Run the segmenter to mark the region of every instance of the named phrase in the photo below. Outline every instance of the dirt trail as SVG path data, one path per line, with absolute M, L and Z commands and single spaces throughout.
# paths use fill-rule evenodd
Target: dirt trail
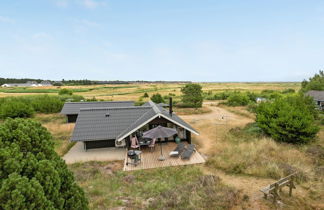
M 239 115 L 237 115 L 222 108 L 216 106 L 216 103 L 204 103 L 204 106 L 208 106 L 212 111 L 209 113 L 198 115 L 186 115 L 180 116 L 185 120 L 189 122 L 195 128 L 200 132 L 200 135 L 194 137 L 199 143 L 199 151 L 207 156 L 212 153 L 217 153 L 217 144 L 222 144 L 222 141 L 224 141 L 226 133 L 232 128 L 236 127 L 240 127 L 254 121 L 250 118 Z M 227 174 L 220 170 L 215 170 L 211 171 L 208 167 L 203 167 L 204 172 L 208 174 L 214 174 L 218 176 L 222 179 L 224 183 L 237 189 L 242 191 L 242 193 L 248 196 L 249 200 L 246 207 L 253 209 L 268 209 L 261 200 L 262 200 L 262 195 L 259 191 L 261 188 L 266 186 L 273 181 L 272 179 L 260 178 L 248 176 L 240 175 L 233 175 Z
M 218 142 L 220 138 L 224 137 L 224 136 L 229 129 L 240 126 L 240 127 L 245 125 L 248 123 L 252 122 L 252 119 L 242 116 L 234 114 L 222 108 L 216 106 L 217 103 L 211 102 L 204 103 L 204 105 L 209 107 L 207 108 L 211 109 L 211 112 L 209 113 L 198 115 L 185 115 L 181 116 L 183 119 L 193 125 L 193 127 L 199 131 L 200 135 L 195 137 L 199 143 L 199 151 L 203 153 L 208 155 L 209 152 L 214 149 Z

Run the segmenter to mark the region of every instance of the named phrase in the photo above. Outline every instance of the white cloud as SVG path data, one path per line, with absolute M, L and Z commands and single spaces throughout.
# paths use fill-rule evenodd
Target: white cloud
M 85 7 L 90 9 L 94 9 L 101 6 L 105 6 L 106 4 L 107 3 L 103 1 L 89 0 L 82 0 L 81 4 Z
M 84 19 L 78 21 L 80 22 L 80 23 L 86 26 L 91 27 L 96 27 L 100 26 L 100 24 L 94 21 L 91 21 Z
M 33 36 L 31 36 L 35 39 L 50 39 L 53 37 L 51 35 L 45 32 L 41 32 L 33 34 Z
M 5 23 L 15 23 L 15 20 L 11 18 L 3 16 L 0 16 L 0 22 Z
M 60 7 L 64 8 L 68 7 L 69 1 L 67 0 L 56 0 L 55 3 L 58 7 Z

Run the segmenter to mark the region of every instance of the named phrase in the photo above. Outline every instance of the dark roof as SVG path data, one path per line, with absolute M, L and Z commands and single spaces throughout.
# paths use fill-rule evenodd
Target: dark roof
M 110 107 L 125 107 L 134 106 L 134 102 L 132 101 L 100 101 L 98 102 L 66 102 L 63 107 L 61 111 L 61 114 L 67 114 L 65 115 L 74 114 L 78 114 L 81 108 L 91 108 Z
M 305 94 L 314 98 L 314 100 L 319 101 L 324 101 L 324 91 L 311 90 L 309 91 Z
M 199 133 L 195 130 L 188 124 L 175 114 L 170 115 L 168 111 L 152 102 L 148 102 L 149 106 L 115 107 L 117 108 L 95 108 L 81 109 L 77 119 L 74 131 L 71 140 L 74 141 L 85 141 L 98 140 L 115 139 L 117 140 L 122 139 L 129 135 L 138 129 L 157 117 L 163 117 L 172 122 L 194 133 L 198 134 Z

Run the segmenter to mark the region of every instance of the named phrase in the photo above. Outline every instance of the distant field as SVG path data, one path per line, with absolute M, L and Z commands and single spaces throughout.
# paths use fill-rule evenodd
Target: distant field
M 185 84 L 177 83 L 178 84 L 170 83 L 169 84 L 163 83 L 145 84 L 133 83 L 135 84 L 109 85 L 100 85 L 78 86 L 49 87 L 21 88 L 0 88 L 0 97 L 15 96 L 23 95 L 44 94 L 42 93 L 51 94 L 57 94 L 61 88 L 67 88 L 72 89 L 76 94 L 81 95 L 87 98 L 97 97 L 97 99 L 110 100 L 136 100 L 146 92 L 150 95 L 158 92 L 163 95 L 167 95 L 170 93 L 176 94 L 179 97 L 181 89 Z M 286 82 L 264 83 L 199 83 L 203 86 L 203 90 L 206 91 L 216 92 L 228 90 L 253 91 L 259 92 L 266 89 L 277 90 L 283 90 L 289 88 L 297 90 L 300 88 L 300 83 L 294 82 Z

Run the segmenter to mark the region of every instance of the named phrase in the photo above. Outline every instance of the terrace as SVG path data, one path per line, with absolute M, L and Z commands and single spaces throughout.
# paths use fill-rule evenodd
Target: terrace
M 179 157 L 171 157 L 170 158 L 169 153 L 176 148 L 177 144 L 174 142 L 170 142 L 166 143 L 162 143 L 162 149 L 165 160 L 160 162 L 159 158 L 161 154 L 160 145 L 160 143 L 157 143 L 154 150 L 152 151 L 148 148 L 141 148 L 141 160 L 138 165 L 126 164 L 127 162 L 127 154 L 126 154 L 124 163 L 124 167 L 123 169 L 124 171 L 128 171 L 144 169 L 159 168 L 159 167 L 176 166 L 187 165 L 196 164 L 200 164 L 205 162 L 205 160 L 202 156 L 198 151 L 195 151 L 191 156 L 189 160 L 184 160 Z

